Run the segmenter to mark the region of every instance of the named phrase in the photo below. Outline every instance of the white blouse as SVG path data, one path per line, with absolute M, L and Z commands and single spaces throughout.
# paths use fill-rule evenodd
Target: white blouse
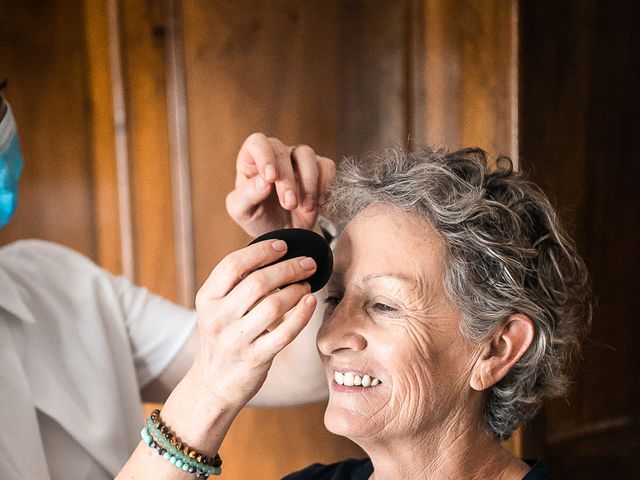
M 139 391 L 165 369 L 183 345 L 196 323 L 195 313 L 160 298 L 120 277 L 113 276 L 82 255 L 62 246 L 37 240 L 15 242 L 0 249 L 0 476 L 3 480 L 110 479 L 120 470 L 137 444 L 143 421 Z

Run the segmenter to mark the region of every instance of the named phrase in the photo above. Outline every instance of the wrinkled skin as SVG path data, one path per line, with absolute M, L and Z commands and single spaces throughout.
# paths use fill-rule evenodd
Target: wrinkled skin
M 330 397 L 325 415 L 325 423 L 329 431 L 352 439 L 368 453 L 375 466 L 374 478 L 383 478 L 384 467 L 391 467 L 389 478 L 427 478 L 423 473 L 434 469 L 434 465 L 453 461 L 459 453 L 467 454 L 467 443 L 480 447 L 484 443 L 498 453 L 494 457 L 501 470 L 510 461 L 507 453 L 503 460 L 500 446 L 483 431 L 483 413 L 484 393 L 470 387 L 471 372 L 481 353 L 481 347 L 463 338 L 459 328 L 460 312 L 446 296 L 443 285 L 445 249 L 441 239 L 431 226 L 410 214 L 387 206 L 371 206 L 349 223 L 340 238 L 336 250 L 334 274 L 328 286 L 327 309 L 317 342 L 330 387 Z M 334 370 L 360 372 L 379 378 L 381 383 L 375 387 L 341 387 L 333 381 Z M 430 461 L 431 466 L 421 471 L 421 465 Z
M 336 270 L 329 287 L 326 318 L 318 338 L 319 349 L 331 380 L 334 368 L 368 372 L 382 380 L 378 388 L 360 389 L 361 395 L 332 393 L 326 413 L 326 425 L 332 432 L 351 437 L 397 437 L 432 427 L 446 419 L 449 410 L 461 400 L 468 384 L 468 371 L 474 348 L 462 336 L 458 328 L 460 315 L 455 306 L 445 296 L 442 284 L 444 248 L 435 232 L 421 222 L 405 214 L 380 212 L 386 207 L 375 207 L 351 222 L 341 237 L 336 252 Z

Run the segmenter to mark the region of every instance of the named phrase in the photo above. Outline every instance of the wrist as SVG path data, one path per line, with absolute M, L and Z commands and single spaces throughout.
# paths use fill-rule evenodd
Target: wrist
M 183 442 L 194 448 L 208 455 L 214 455 L 218 450 L 229 428 L 242 406 L 232 405 L 212 392 L 200 380 L 196 372 L 191 369 L 174 390 L 165 403 L 162 412 L 163 419 Z

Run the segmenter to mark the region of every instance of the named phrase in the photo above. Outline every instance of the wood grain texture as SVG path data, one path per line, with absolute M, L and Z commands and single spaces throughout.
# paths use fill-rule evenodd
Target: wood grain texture
M 131 207 L 132 211 L 135 267 L 135 281 L 168 299 L 178 301 L 173 214 L 173 203 L 166 89 L 165 34 L 163 2 L 135 1 L 120 1 L 123 75 L 125 85 L 130 173 L 131 177 Z
M 177 277 L 178 297 L 181 305 L 192 306 L 196 294 L 192 218 L 190 161 L 188 136 L 189 132 L 186 92 L 186 79 L 184 59 L 184 45 L 182 3 L 178 0 L 164 0 L 166 27 L 166 56 L 168 120 L 172 181 Z
M 211 269 L 225 254 L 246 244 L 249 240 L 228 217 L 224 205 L 225 196 L 233 188 L 235 177 L 235 155 L 246 137 L 255 130 L 276 136 L 290 144 L 306 142 L 325 155 L 333 155 L 337 150 L 334 144 L 337 112 L 335 60 L 331 55 L 337 46 L 332 8 L 312 2 L 192 2 L 183 3 L 185 29 L 185 55 L 190 133 L 190 142 L 197 286 L 201 284 Z
M 640 267 L 640 212 L 637 207 L 640 198 L 636 184 L 640 173 L 636 143 L 639 132 L 636 119 L 640 98 L 637 86 L 640 82 L 640 59 L 637 54 L 640 39 L 636 26 L 640 16 L 640 6 L 635 1 L 600 2 L 593 0 L 582 2 L 537 2 L 535 7 L 523 1 L 521 17 L 522 120 L 521 135 L 523 164 L 555 199 L 571 228 L 592 275 L 595 296 L 598 300 L 590 338 L 586 343 L 582 362 L 568 399 L 550 402 L 545 409 L 545 447 L 553 468 L 561 478 L 639 478 L 640 472 L 637 457 L 639 438 L 638 419 L 640 415 L 640 378 L 638 374 L 640 333 L 636 316 L 639 307 L 637 272 Z
M 408 99 L 407 80 L 407 47 L 409 2 L 365 1 L 337 2 L 340 6 L 336 23 L 338 27 L 337 47 L 334 56 L 334 65 L 337 75 L 338 116 L 336 120 L 336 144 L 339 155 L 362 155 L 389 147 L 406 146 L 409 134 L 407 130 L 407 103 Z
M 405 140 L 403 101 L 404 71 L 404 5 L 393 7 L 387 2 L 242 2 L 231 5 L 224 2 L 184 2 L 185 48 L 193 180 L 195 242 L 197 255 L 212 262 L 218 261 L 223 253 L 244 244 L 247 240 L 227 217 L 222 201 L 234 182 L 235 155 L 245 137 L 256 130 L 274 135 L 291 144 L 303 141 L 325 155 L 359 154 Z M 198 265 L 197 276 L 199 282 L 203 280 L 210 267 Z M 231 232 L 224 239 L 215 234 L 220 231 Z M 378 59 L 375 54 L 377 45 L 381 47 Z
M 478 146 L 486 150 L 492 156 L 507 154 L 517 161 L 517 81 L 516 20 L 517 2 L 498 0 L 425 0 L 422 5 L 424 22 L 422 28 L 424 56 L 412 56 L 418 63 L 415 68 L 417 81 L 423 83 L 425 107 L 416 107 L 416 113 L 425 115 L 415 119 L 413 137 L 430 145 L 463 146 Z
M 637 459 L 640 385 L 638 348 L 640 331 L 634 319 L 639 307 L 636 272 L 640 267 L 637 152 L 638 68 L 638 3 L 631 0 L 597 1 L 408 0 L 399 3 L 380 0 L 279 0 L 234 2 L 185 0 L 182 5 L 186 88 L 196 284 L 200 284 L 220 258 L 249 241 L 227 216 L 223 201 L 234 183 L 235 155 L 246 135 L 262 130 L 292 144 L 305 141 L 327 156 L 361 154 L 414 139 L 416 143 L 474 145 L 516 157 L 555 198 L 590 266 L 599 306 L 585 357 L 568 401 L 550 402 L 540 420 L 509 444 L 514 451 L 546 454 L 555 472 L 564 478 L 640 477 Z M 26 161 L 18 212 L 9 226 L 0 232 L 0 245 L 19 238 L 36 237 L 59 242 L 85 253 L 113 271 L 122 272 L 118 202 L 131 200 L 136 280 L 166 297 L 178 299 L 167 81 L 165 2 L 118 0 L 120 33 L 131 184 L 130 199 L 118 192 L 114 144 L 113 103 L 105 0 L 27 1 L 0 3 L 0 78 L 9 77 L 8 97 L 17 117 Z M 352 444 L 324 431 L 322 404 L 292 409 L 247 409 L 238 419 L 224 444 L 225 474 L 232 478 L 274 478 L 315 461 L 329 462 L 363 453 Z
M 85 39 L 87 55 L 86 60 L 88 76 L 88 122 L 90 134 L 87 138 L 89 146 L 94 198 L 94 210 L 96 245 L 96 262 L 113 273 L 119 274 L 123 273 L 123 267 L 120 231 L 120 214 L 119 203 L 129 199 L 124 199 L 118 189 L 118 178 L 115 142 L 115 131 L 112 88 L 113 84 L 110 62 L 109 35 L 117 33 L 109 31 L 107 4 L 105 0 L 84 0 Z
M 0 2 L 0 77 L 10 79 L 7 94 L 18 123 L 25 165 L 20 185 L 20 198 L 17 212 L 9 225 L 0 232 L 0 245 L 19 239 L 34 237 L 62 243 L 94 258 L 97 254 L 93 215 L 92 175 L 89 155 L 90 121 L 86 101 L 88 83 L 85 59 L 84 27 L 82 2 L 25 1 L 21 2 Z
M 620 424 L 602 425 L 602 429 L 595 429 L 591 431 L 582 431 L 579 435 L 572 437 L 552 442 L 547 448 L 546 458 L 554 474 L 558 478 L 601 479 L 606 478 L 626 480 L 636 479 L 640 470 L 640 458 L 637 454 L 640 449 L 640 421 L 628 419 L 625 423 Z

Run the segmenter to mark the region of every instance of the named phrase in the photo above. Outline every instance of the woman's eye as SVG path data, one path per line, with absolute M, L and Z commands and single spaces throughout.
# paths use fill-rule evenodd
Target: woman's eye
M 375 309 L 382 312 L 395 312 L 397 309 L 388 305 L 381 303 L 378 302 L 373 305 L 374 309 Z

